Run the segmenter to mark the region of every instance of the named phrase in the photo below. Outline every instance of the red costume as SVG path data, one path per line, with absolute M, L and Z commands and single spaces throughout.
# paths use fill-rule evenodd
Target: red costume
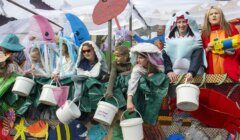
M 234 55 L 223 54 L 223 66 L 224 72 L 228 74 L 229 77 L 236 81 L 238 81 L 240 77 L 240 67 L 239 69 L 240 63 L 240 49 L 236 50 L 236 51 Z M 210 50 L 207 54 L 207 59 L 208 63 L 207 72 L 209 74 L 220 74 L 214 72 L 214 66 L 213 55 L 211 51 Z M 204 48 L 207 48 L 208 44 L 210 41 L 210 36 L 208 37 L 204 35 L 202 35 L 202 39 Z M 234 26 L 235 25 L 230 25 L 231 29 L 232 35 L 233 36 L 237 34 L 239 34 L 237 30 Z M 214 31 L 220 30 L 220 26 L 218 25 L 213 25 L 215 26 L 211 26 L 211 34 Z M 225 32 L 225 37 L 227 38 L 228 36 Z

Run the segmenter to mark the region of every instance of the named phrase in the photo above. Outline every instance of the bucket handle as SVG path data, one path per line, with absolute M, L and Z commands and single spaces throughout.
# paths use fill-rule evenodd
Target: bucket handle
M 121 121 L 123 121 L 123 115 L 129 110 L 125 110 L 122 114 L 120 120 Z M 138 113 L 141 118 L 142 118 L 142 115 L 140 114 L 138 110 L 134 109 L 134 111 Z
M 58 83 L 60 87 L 61 86 L 60 82 L 56 82 L 56 86 L 58 86 Z M 50 80 L 52 81 L 49 83 L 51 86 L 54 80 Z
M 74 104 L 74 101 L 78 98 L 74 98 L 69 104 L 70 107 L 73 102 Z M 78 106 L 79 107 L 80 106 L 80 102 Z
M 119 108 L 119 104 L 117 100 L 114 96 L 109 97 L 112 98 L 116 101 L 117 105 L 118 109 Z M 106 97 L 104 96 L 101 98 L 100 98 L 99 102 L 104 98 Z
M 240 84 L 237 84 L 232 87 L 227 95 L 227 98 L 230 98 L 231 95 L 235 90 L 236 89 L 240 86 Z M 237 101 L 236 103 L 237 106 L 240 110 L 240 107 Z

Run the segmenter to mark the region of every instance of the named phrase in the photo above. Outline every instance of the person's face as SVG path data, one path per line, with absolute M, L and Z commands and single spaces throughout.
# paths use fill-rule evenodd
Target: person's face
M 39 61 L 40 59 L 40 55 L 38 50 L 34 50 L 33 52 L 32 50 L 31 56 L 31 60 L 35 62 Z
M 211 25 L 218 25 L 220 23 L 220 19 L 221 17 L 220 12 L 216 9 L 210 9 L 209 14 L 209 21 Z
M 67 44 L 62 44 L 62 51 L 64 55 L 68 54 L 68 49 L 66 45 Z
M 186 19 L 181 18 L 177 20 L 177 27 L 180 34 L 186 34 L 188 25 L 187 26 L 187 22 Z
M 157 30 L 157 34 L 158 36 L 164 34 L 165 30 L 165 27 L 163 26 L 158 26 Z
M 117 51 L 115 51 L 115 59 L 117 63 L 118 64 L 122 64 L 127 62 L 128 60 L 128 54 L 123 54 Z
M 82 53 L 84 57 L 85 58 L 89 60 L 94 60 L 95 59 L 95 55 L 94 51 L 92 47 L 89 47 L 85 45 L 82 47 Z
M 145 67 L 146 67 L 148 63 L 148 59 L 147 58 L 142 56 L 143 55 L 138 55 L 137 58 L 137 63 L 142 66 Z

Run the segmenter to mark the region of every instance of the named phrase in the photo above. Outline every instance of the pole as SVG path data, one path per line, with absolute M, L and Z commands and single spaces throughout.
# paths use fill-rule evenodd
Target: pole
M 108 61 L 107 62 L 109 69 L 110 72 L 111 70 L 111 63 L 112 59 L 111 61 L 112 57 L 112 20 L 109 20 L 108 23 L 108 39 L 109 53 L 107 59 Z

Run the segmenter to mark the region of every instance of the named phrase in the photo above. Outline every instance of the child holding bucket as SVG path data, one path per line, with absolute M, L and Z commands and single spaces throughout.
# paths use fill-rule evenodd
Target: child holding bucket
M 72 76 L 74 73 L 74 63 L 75 65 L 77 55 L 74 47 L 68 39 L 65 38 L 60 41 L 62 43 L 58 44 L 60 45 L 60 55 L 58 59 L 57 60 L 56 68 L 55 69 L 52 76 L 52 79 L 57 80 L 60 78 L 61 79 Z
M 130 54 L 131 62 L 134 66 L 131 75 L 129 82 L 128 80 L 127 101 L 127 108 L 129 111 L 133 111 L 135 107 L 140 112 L 143 117 L 144 121 L 151 124 L 155 124 L 163 97 L 165 97 L 167 93 L 169 84 L 169 80 L 165 74 L 161 72 L 161 70 L 163 63 L 161 57 L 161 52 L 158 47 L 152 44 L 148 43 L 140 43 L 130 49 Z
M 37 47 L 33 47 L 30 52 L 31 67 L 32 68 L 25 73 L 28 74 L 32 74 L 33 76 L 40 77 L 49 77 L 49 76 L 45 70 L 42 58 L 41 57 L 41 53 L 39 48 Z
M 137 55 L 137 63 L 133 68 L 131 75 L 131 77 L 129 81 L 129 85 L 127 93 L 128 97 L 127 98 L 127 109 L 133 111 L 134 107 L 132 100 L 133 96 L 137 89 L 138 82 L 141 76 L 147 74 L 148 76 L 152 76 L 154 73 L 158 72 L 158 71 L 157 67 L 150 63 L 148 59 L 147 53 L 145 52 L 138 52 Z

